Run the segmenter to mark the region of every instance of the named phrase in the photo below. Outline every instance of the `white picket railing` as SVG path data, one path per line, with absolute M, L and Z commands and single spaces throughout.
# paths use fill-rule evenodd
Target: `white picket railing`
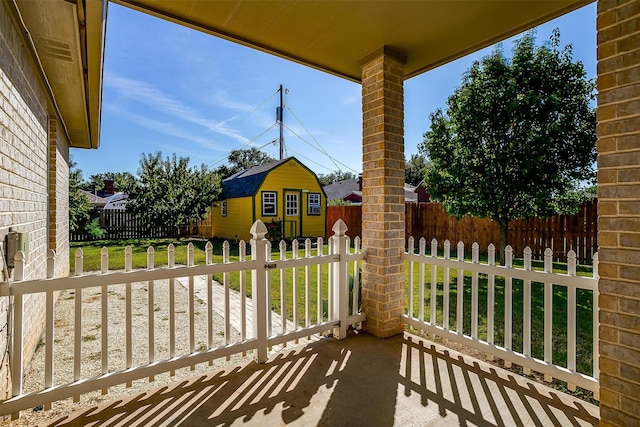
M 495 265 L 495 246 L 489 245 L 486 263 L 479 263 L 479 244 L 472 245 L 472 261 L 465 261 L 463 242 L 457 245 L 457 259 L 451 260 L 451 243 L 445 240 L 443 257 L 437 256 L 438 243 L 434 238 L 431 242 L 430 254 L 426 255 L 426 239 L 420 239 L 418 253 L 415 253 L 415 240 L 411 237 L 404 258 L 408 262 L 407 305 L 403 321 L 410 326 L 487 354 L 490 358 L 497 357 L 504 360 L 506 368 L 513 363 L 522 366 L 525 374 L 530 374 L 532 370 L 543 374 L 546 382 L 554 378 L 565 381 L 573 391 L 576 386 L 592 391 L 597 399 L 599 392 L 598 373 L 598 261 L 597 252 L 593 257 L 593 277 L 576 276 L 576 253 L 569 251 L 566 273 L 553 273 L 552 250 L 546 249 L 543 270 L 532 270 L 531 249 L 525 247 L 522 268 L 514 268 L 512 247 L 506 246 L 504 266 Z M 579 372 L 576 367 L 577 332 L 579 328 L 592 336 L 591 341 L 583 344 L 591 349 L 591 372 Z M 566 292 L 566 348 L 559 348 L 559 343 L 554 343 L 554 313 L 562 312 L 565 306 L 554 303 L 554 293 L 560 293 L 559 301 L 564 302 Z M 581 301 L 593 311 L 587 326 L 577 323 L 577 290 L 581 290 Z M 542 330 L 532 330 L 532 319 L 542 317 L 534 308 L 543 310 Z M 513 348 L 514 331 L 522 329 L 522 347 L 517 349 Z M 554 349 L 561 352 L 566 351 L 566 364 L 553 362 Z M 542 353 L 532 354 L 532 340 L 543 339 Z M 486 296 L 486 311 L 479 312 L 481 290 Z M 522 322 L 516 322 L 514 307 L 522 307 Z M 450 309 L 451 287 L 455 287 L 455 309 Z M 504 306 L 504 320 L 496 319 L 495 312 Z M 532 304 L 532 296 L 541 296 L 542 304 Z M 487 330 L 479 336 L 479 320 Z M 495 342 L 497 331 L 504 337 L 499 344 Z M 504 300 L 496 299 L 497 291 L 504 294 Z M 515 301 L 514 296 L 522 292 L 522 300 Z M 425 279 L 425 270 L 428 266 L 431 276 Z M 450 321 L 451 315 L 455 316 L 455 328 Z M 465 291 L 470 282 L 470 293 Z M 428 318 L 425 313 L 425 304 L 428 309 Z
M 0 415 L 20 416 L 18 411 L 44 404 L 48 408 L 55 401 L 72 397 L 77 401 L 82 394 L 126 383 L 129 387 L 132 381 L 146 377 L 153 381 L 155 375 L 166 372 L 173 373 L 177 369 L 252 350 L 256 361 L 263 364 L 267 359 L 268 348 L 329 330 L 338 338 L 345 338 L 348 326 L 364 322 L 365 316 L 359 312 L 358 292 L 353 292 L 353 309 L 349 311 L 349 270 L 353 271 L 356 290 L 360 263 L 363 257 L 357 237 L 352 251 L 344 222 L 339 220 L 333 228 L 335 234 L 329 240 L 329 254 L 324 255 L 322 238 L 317 241 L 316 255 L 312 255 L 312 241 L 306 240 L 304 257 L 298 258 L 298 242 L 293 243 L 292 258 L 286 260 L 286 246 L 280 245 L 279 260 L 272 260 L 270 243 L 265 239 L 266 227 L 259 220 L 251 227 L 251 260 L 246 260 L 246 244 L 240 241 L 238 262 L 230 262 L 228 242 L 223 245 L 223 263 L 212 264 L 212 244 L 206 245 L 206 264 L 195 266 L 193 245 L 189 245 L 187 266 L 176 266 L 172 244 L 168 249 L 168 267 L 155 269 L 155 251 L 150 247 L 147 252 L 147 270 L 133 270 L 131 247 L 125 250 L 125 271 L 108 271 L 108 249 L 102 249 L 102 269 L 100 273 L 84 274 L 82 250 L 76 252 L 75 277 L 53 278 L 55 253 L 48 253 L 48 279 L 24 281 L 24 254 L 17 255 L 13 282 L 0 285 L 0 295 L 12 297 L 13 338 L 11 368 L 13 397 L 0 403 Z M 44 389 L 23 395 L 23 302 L 25 294 L 46 293 L 45 358 Z M 82 377 L 82 355 L 83 292 L 96 287 L 101 303 L 100 341 L 101 345 L 101 373 L 90 377 Z M 109 334 L 110 310 L 109 291 L 116 287 L 125 287 L 125 368 L 116 370 L 108 365 L 110 344 L 115 338 Z M 147 313 L 148 363 L 133 365 L 134 345 L 132 287 L 135 282 L 146 282 L 148 293 Z M 73 348 L 57 348 L 55 337 L 55 292 L 73 290 L 75 307 Z M 188 278 L 188 297 L 189 351 L 176 356 L 176 333 L 174 301 L 175 281 L 179 278 Z M 155 293 L 164 284 L 168 287 L 169 349 L 167 358 L 160 360 L 156 356 L 154 312 Z M 194 287 L 196 277 L 206 276 L 207 348 L 197 352 L 194 330 L 198 320 L 194 309 L 195 294 Z M 224 344 L 215 346 L 212 325 L 213 305 L 212 274 L 222 274 L 224 291 Z M 73 381 L 65 384 L 54 384 L 54 356 L 58 351 L 73 354 Z M 230 276 L 231 272 L 239 272 L 240 307 L 230 307 Z M 282 293 L 281 313 L 272 311 L 271 288 L 278 285 Z M 241 322 L 238 340 L 231 340 L 231 313 L 240 311 Z M 293 286 L 293 319 L 286 318 L 287 304 L 283 294 Z M 300 299 L 297 269 L 304 269 L 304 305 Z M 248 283 L 252 288 L 251 296 L 252 308 L 250 317 L 245 303 Z M 311 314 L 311 294 L 315 290 L 317 299 L 315 322 Z M 316 289 L 311 286 L 311 266 L 317 266 Z M 275 316 L 280 316 L 282 328 L 276 331 L 272 327 Z M 272 270 L 280 271 L 278 283 L 272 283 Z M 287 283 L 287 270 L 292 271 L 292 283 Z M 326 297 L 329 312 L 324 314 L 323 301 Z M 298 311 L 301 306 L 305 316 L 299 320 Z M 248 320 L 252 323 L 252 331 L 247 331 Z M 322 283 L 327 283 L 328 294 L 323 289 Z M 247 271 L 251 273 L 250 283 L 246 277 Z

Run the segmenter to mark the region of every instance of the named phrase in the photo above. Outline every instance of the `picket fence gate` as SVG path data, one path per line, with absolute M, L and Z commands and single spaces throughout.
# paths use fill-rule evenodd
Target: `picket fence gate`
M 85 274 L 83 270 L 83 254 L 81 249 L 76 250 L 75 277 L 54 278 L 55 252 L 48 252 L 48 279 L 24 281 L 24 253 L 17 254 L 13 282 L 1 284 L 0 295 L 12 298 L 12 336 L 11 369 L 13 398 L 0 402 L 0 416 L 11 414 L 13 419 L 19 417 L 19 411 L 41 405 L 50 408 L 52 402 L 72 397 L 77 401 L 82 394 L 122 384 L 130 386 L 132 381 L 147 377 L 152 381 L 155 375 L 253 350 L 254 359 L 260 363 L 266 362 L 269 348 L 315 334 L 332 331 L 335 338 L 344 339 L 349 326 L 361 324 L 366 318 L 359 310 L 358 293 L 354 291 L 350 302 L 348 289 L 350 271 L 357 283 L 360 262 L 363 258 L 359 238 L 354 240 L 353 252 L 344 222 L 338 221 L 334 227 L 335 234 L 329 240 L 328 254 L 323 254 L 323 242 L 321 238 L 316 242 L 316 254 L 312 256 L 312 241 L 305 240 L 305 257 L 298 257 L 298 241 L 293 242 L 292 258 L 286 258 L 286 246 L 282 241 L 278 259 L 272 259 L 270 242 L 264 238 L 268 230 L 260 220 L 251 227 L 251 259 L 246 259 L 246 242 L 239 243 L 239 261 L 230 262 L 228 241 L 223 245 L 223 263 L 212 264 L 212 244 L 206 245 L 206 264 L 194 265 L 194 246 L 189 244 L 187 266 L 175 266 L 173 245 L 168 246 L 168 267 L 155 268 L 155 251 L 150 247 L 147 252 L 147 270 L 132 270 L 132 248 L 125 249 L 125 271 L 108 271 L 108 249 L 102 249 L 101 273 Z M 44 388 L 27 394 L 23 394 L 23 376 L 24 296 L 37 293 L 46 293 L 45 357 Z M 88 377 L 82 375 L 82 355 L 83 292 L 93 288 L 98 289 L 101 301 L 101 372 Z M 125 367 L 109 366 L 109 343 L 114 339 L 109 333 L 110 291 L 115 286 L 125 286 Z M 148 362 L 134 366 L 132 284 L 143 281 L 148 287 L 148 312 L 147 316 Z M 73 349 L 58 349 L 55 343 L 55 293 L 73 289 L 75 300 Z M 168 286 L 169 302 L 169 355 L 160 361 L 156 356 L 154 334 L 154 295 L 159 286 Z M 176 278 L 187 278 L 189 299 L 188 316 L 189 351 L 176 355 L 176 340 L 180 338 L 175 329 L 174 291 Z M 194 334 L 196 315 L 194 308 L 194 281 L 204 275 L 207 283 L 207 321 L 208 341 L 205 349 L 197 350 Z M 216 345 L 212 328 L 212 290 L 214 274 L 223 275 L 225 329 L 223 344 Z M 59 351 L 73 354 L 73 382 L 54 384 L 54 355 Z M 279 285 L 282 294 L 293 286 L 293 301 L 290 306 L 282 299 L 280 313 L 272 311 L 272 288 Z M 239 273 L 240 307 L 230 307 L 230 274 Z M 238 341 L 231 341 L 230 319 L 232 310 L 240 310 L 242 322 Z M 250 320 L 244 302 L 251 285 L 252 314 Z M 282 330 L 277 331 L 272 328 L 274 316 L 282 316 Z M 316 317 L 312 316 L 312 293 L 317 297 Z M 295 313 L 291 323 L 286 316 L 287 308 Z M 312 285 L 312 267 L 316 270 L 315 289 Z M 247 320 L 252 322 L 252 331 L 247 331 Z M 304 272 L 301 284 L 297 272 Z M 323 299 L 329 304 L 325 313 Z M 292 282 L 287 281 L 290 274 Z

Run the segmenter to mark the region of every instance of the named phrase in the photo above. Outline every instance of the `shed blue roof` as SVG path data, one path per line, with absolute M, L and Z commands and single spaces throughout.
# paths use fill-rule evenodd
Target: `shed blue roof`
M 237 173 L 223 180 L 222 185 L 222 191 L 221 198 L 225 199 L 252 196 L 257 192 L 268 173 L 272 170 L 284 163 L 295 158 L 291 157 L 290 158 L 279 160 L 254 167 Z

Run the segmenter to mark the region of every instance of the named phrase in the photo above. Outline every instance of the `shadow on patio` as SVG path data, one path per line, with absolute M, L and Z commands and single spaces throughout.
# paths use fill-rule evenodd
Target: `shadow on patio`
M 273 356 L 267 364 L 259 365 L 254 363 L 233 367 L 122 400 L 76 412 L 52 421 L 49 425 L 143 425 L 147 426 L 178 425 L 275 425 L 378 426 L 472 425 L 487 426 L 562 425 L 598 425 L 597 407 L 506 371 L 407 333 L 383 341 L 363 332 L 344 340 L 326 339 Z

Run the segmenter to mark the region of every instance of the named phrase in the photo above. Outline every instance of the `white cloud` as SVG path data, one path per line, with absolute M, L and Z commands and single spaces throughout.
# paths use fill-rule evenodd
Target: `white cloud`
M 159 112 L 176 118 L 187 123 L 192 123 L 205 128 L 208 131 L 229 137 L 238 141 L 243 144 L 248 142 L 248 138 L 240 134 L 238 130 L 228 127 L 227 124 L 232 118 L 222 121 L 216 121 L 205 118 L 198 111 L 178 100 L 172 98 L 161 91 L 152 85 L 148 83 L 131 79 L 109 72 L 105 72 L 104 82 L 106 86 L 115 91 L 117 95 L 131 100 L 135 102 L 139 102 Z M 224 104 L 219 106 L 237 110 L 239 104 L 230 102 L 228 105 Z M 158 123 L 166 125 L 165 123 L 138 115 L 136 121 L 148 120 Z M 164 129 L 168 126 L 162 126 Z
M 342 98 L 342 105 L 350 105 L 356 103 L 354 102 L 359 102 L 361 98 L 357 96 L 353 95 L 354 96 L 346 96 Z
M 174 136 L 186 140 L 194 142 L 205 148 L 220 151 L 226 151 L 226 149 L 217 145 L 210 139 L 200 136 L 191 134 L 177 127 L 173 124 L 165 121 L 156 120 L 139 114 L 134 113 L 125 109 L 120 106 L 112 104 L 104 104 L 103 110 L 140 126 L 168 135 Z

